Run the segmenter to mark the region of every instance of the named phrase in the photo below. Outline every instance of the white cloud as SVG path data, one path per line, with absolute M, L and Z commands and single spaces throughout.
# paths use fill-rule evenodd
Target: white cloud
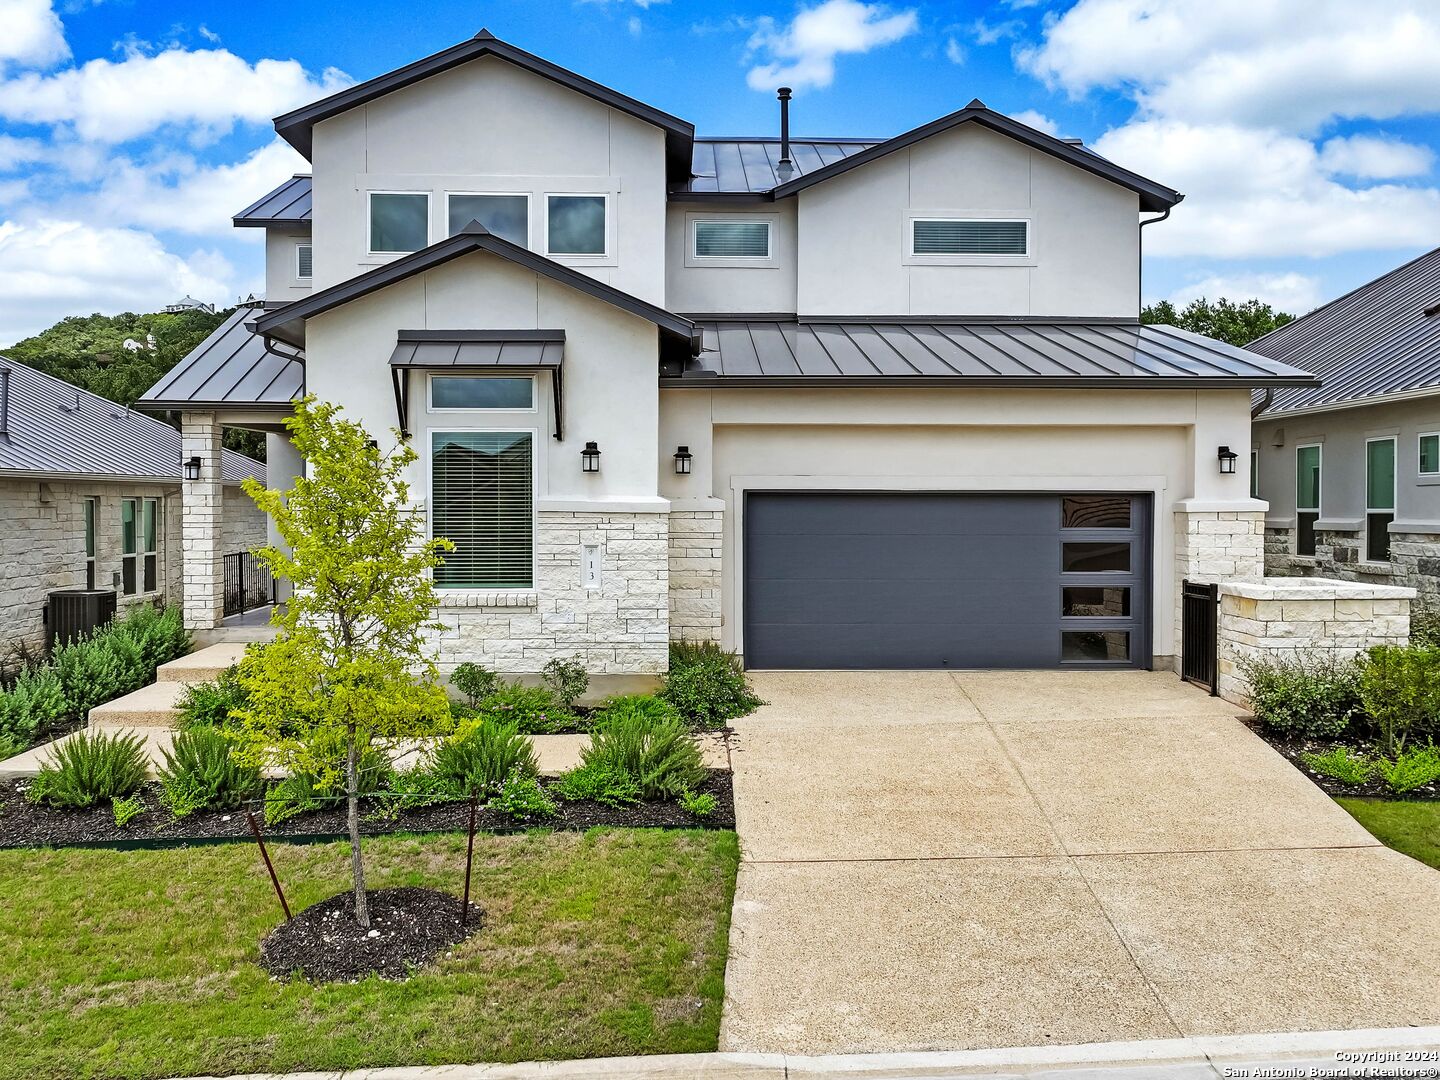
M 1020 123 L 1053 136 L 1058 136 L 1059 132 L 1057 121 L 1032 108 L 1007 115 Z
M 10 65 L 45 67 L 68 58 L 70 50 L 65 40 L 62 24 L 48 0 L 0 0 L 0 69 Z
M 1277 310 L 1298 316 L 1314 309 L 1322 300 L 1320 279 L 1312 276 L 1290 272 L 1269 274 L 1261 273 L 1215 274 L 1186 285 L 1172 293 L 1168 299 L 1177 306 L 1183 306 L 1196 299 L 1205 298 L 1213 301 L 1223 298 L 1238 302 L 1254 298 L 1270 304 Z
M 201 24 L 198 28 L 198 32 L 201 37 L 213 44 L 220 44 L 222 40 L 219 34 L 209 29 L 205 24 Z
M 329 68 L 316 80 L 297 61 L 264 59 L 251 64 L 226 50 L 188 50 L 172 48 L 153 55 L 133 50 L 120 61 L 98 59 L 48 75 L 30 72 L 0 83 L 0 116 L 21 123 L 66 125 L 82 139 L 113 144 L 136 138 L 171 124 L 189 127 L 196 139 L 215 138 L 229 132 L 236 121 L 267 123 L 275 114 L 338 90 L 351 81 L 341 72 Z
M 759 19 L 748 46 L 751 53 L 761 53 L 765 59 L 750 70 L 746 81 L 752 89 L 769 90 L 783 84 L 799 89 L 807 86 L 825 88 L 833 82 L 835 59 L 840 54 L 860 54 L 914 34 L 919 23 L 914 8 L 892 13 L 886 6 L 849 0 L 825 0 L 816 6 L 801 9 L 789 24 L 781 29 L 770 17 Z
M 1320 163 L 1325 172 L 1369 179 L 1391 179 L 1424 175 L 1430 171 L 1435 159 L 1434 153 L 1427 147 L 1378 136 L 1356 135 L 1347 137 L 1335 137 L 1326 141 L 1321 148 Z
M 51 156 L 50 151 L 43 141 L 33 138 L 23 138 L 0 134 L 0 172 L 8 172 L 22 165 L 29 165 L 44 161 Z
M 1024 21 L 1016 20 L 1009 20 L 994 24 L 987 24 L 983 18 L 977 18 L 971 26 L 970 30 L 977 44 L 983 46 L 993 45 L 1003 39 L 1017 36 L 1025 27 Z
M 967 56 L 965 48 L 952 36 L 947 39 L 945 50 L 945 54 L 948 60 L 953 64 L 962 65 L 966 62 Z
M 0 308 L 0 342 L 12 343 L 47 326 L 67 315 L 93 312 L 152 311 L 186 293 L 206 301 L 224 303 L 233 299 L 228 281 L 234 271 L 224 259 L 208 251 L 184 259 L 167 251 L 154 236 L 138 230 L 98 228 L 74 221 L 42 220 L 29 225 L 10 221 L 0 223 L 0 292 L 7 300 Z
M 637 16 L 631 16 L 627 21 L 627 29 L 632 36 L 638 36 L 642 33 L 643 27 L 642 20 Z

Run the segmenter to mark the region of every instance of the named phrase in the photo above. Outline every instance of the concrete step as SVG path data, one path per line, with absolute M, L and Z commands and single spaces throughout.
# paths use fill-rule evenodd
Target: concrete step
M 43 764 L 50 759 L 56 748 L 76 737 L 77 733 L 68 734 L 51 742 L 44 743 L 14 757 L 0 761 L 0 780 L 29 778 L 38 775 Z M 163 762 L 163 753 L 171 748 L 175 732 L 166 728 L 150 727 L 106 727 L 102 730 L 109 735 L 135 734 L 142 738 L 147 759 L 147 775 L 154 780 L 158 774 L 158 768 Z
M 186 682 L 167 681 L 153 684 L 93 708 L 88 716 L 90 727 L 174 728 L 178 720 L 178 701 L 187 688 Z
M 157 669 L 157 681 L 189 683 L 214 681 L 222 672 L 238 662 L 243 657 L 246 645 L 242 642 L 228 642 L 208 646 L 162 665 Z

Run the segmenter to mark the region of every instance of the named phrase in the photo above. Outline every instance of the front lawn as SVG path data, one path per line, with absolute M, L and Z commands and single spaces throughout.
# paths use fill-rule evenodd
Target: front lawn
M 1386 846 L 1410 856 L 1440 870 L 1440 802 L 1339 798 L 1335 800 Z
M 483 929 L 437 965 L 401 984 L 379 981 L 313 986 L 301 981 L 273 982 L 257 964 L 259 938 L 281 920 L 278 906 L 253 844 L 151 851 L 44 849 L 0 851 L 0 1078 L 152 1077 L 709 1051 L 716 1047 L 738 846 L 733 832 L 714 831 L 597 830 L 476 837 L 472 898 L 486 910 Z M 460 895 L 464 862 L 464 834 L 376 837 L 364 842 L 369 887 L 430 886 Z M 349 888 L 349 845 L 275 845 L 270 850 L 294 911 Z

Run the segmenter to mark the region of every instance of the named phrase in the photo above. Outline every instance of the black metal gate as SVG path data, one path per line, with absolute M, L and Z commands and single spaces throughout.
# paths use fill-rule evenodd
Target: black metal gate
M 253 553 L 246 551 L 223 556 L 224 576 L 223 613 L 227 617 L 274 603 L 275 593 L 275 583 L 270 570 L 259 561 Z
M 1218 693 L 1218 639 L 1217 630 L 1219 597 L 1217 584 L 1186 581 L 1182 585 L 1182 642 L 1181 673 L 1183 679 L 1204 687 L 1214 696 Z

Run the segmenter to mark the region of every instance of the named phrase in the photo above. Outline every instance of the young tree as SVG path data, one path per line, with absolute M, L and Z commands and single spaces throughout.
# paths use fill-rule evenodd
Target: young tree
M 273 573 L 291 580 L 294 595 L 273 618 L 280 631 L 274 642 L 249 653 L 239 666 L 239 679 L 249 694 L 248 706 L 239 713 L 238 753 L 242 759 L 256 764 L 277 762 L 333 785 L 343 777 L 352 857 L 355 918 L 363 928 L 369 925 L 359 833 L 360 757 L 376 737 L 414 737 L 434 731 L 450 715 L 435 665 L 422 646 L 437 604 L 429 572 L 453 546 L 447 539 L 427 540 L 422 517 L 407 508 L 408 488 L 402 475 L 418 455 L 405 443 L 383 454 L 359 424 L 339 418 L 340 408 L 308 398 L 298 402 L 286 425 L 308 471 L 285 493 L 247 479 L 244 489 L 273 520 L 290 553 L 271 547 L 257 553 Z M 333 755 L 336 745 L 344 746 L 343 764 Z
M 1237 303 L 1222 297 L 1213 303 L 1204 298 L 1198 298 L 1179 310 L 1169 301 L 1160 301 L 1142 308 L 1141 322 L 1147 324 L 1159 323 L 1172 325 L 1242 347 L 1277 328 L 1293 321 L 1296 316 L 1274 310 L 1271 305 L 1254 298 Z

